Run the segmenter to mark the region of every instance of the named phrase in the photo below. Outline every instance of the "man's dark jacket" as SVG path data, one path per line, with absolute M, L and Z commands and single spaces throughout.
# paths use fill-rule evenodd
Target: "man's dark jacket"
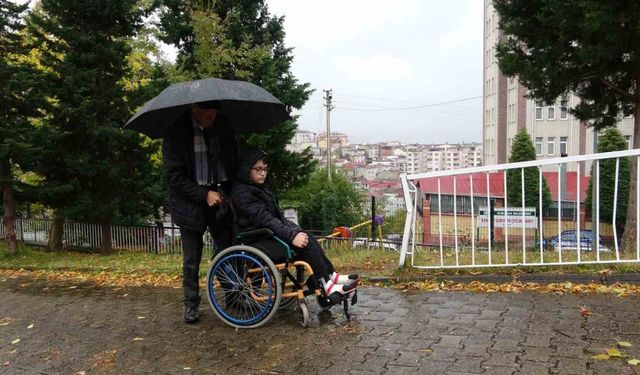
M 258 186 L 252 184 L 249 178 L 249 172 L 253 165 L 260 159 L 267 156 L 264 152 L 255 148 L 249 148 L 243 151 L 239 157 L 239 163 L 236 175 L 236 180 L 231 191 L 231 195 L 235 208 L 237 219 L 237 224 L 240 230 L 244 231 L 261 228 L 268 228 L 281 239 L 291 244 L 296 234 L 302 231 L 299 226 L 282 216 L 276 200 L 274 196 L 266 184 Z
M 184 115 L 169 128 L 163 138 L 163 162 L 168 191 L 168 203 L 173 222 L 182 228 L 204 231 L 209 223 L 206 222 L 205 210 L 207 206 L 206 200 L 208 191 L 214 189 L 198 185 L 195 178 L 194 167 L 194 135 L 193 122 L 188 110 Z M 219 113 L 212 127 L 207 130 L 208 137 L 218 137 L 218 143 L 220 147 L 220 156 L 230 183 L 236 170 L 237 146 L 230 124 L 223 115 Z

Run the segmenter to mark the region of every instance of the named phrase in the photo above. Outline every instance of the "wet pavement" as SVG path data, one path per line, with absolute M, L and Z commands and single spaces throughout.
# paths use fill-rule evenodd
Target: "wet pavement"
M 310 329 L 299 326 L 296 311 L 280 311 L 268 325 L 252 330 L 236 330 L 220 322 L 206 305 L 201 306 L 201 323 L 186 326 L 181 319 L 181 290 L 177 288 L 140 288 L 118 289 L 82 284 L 51 283 L 20 277 L 0 280 L 0 374 L 139 374 L 277 374 L 281 373 L 316 374 L 635 374 L 638 368 L 625 363 L 630 358 L 640 358 L 640 299 L 598 294 L 575 295 L 444 292 L 408 293 L 393 289 L 367 287 L 360 290 L 359 302 L 353 309 L 353 320 L 348 324 L 340 309 L 334 307 L 330 314 L 321 314 L 314 301 L 308 300 L 313 319 Z M 628 357 L 597 361 L 593 356 L 615 347 L 617 341 L 628 341 L 633 347 L 619 349 Z M 584 305 L 589 313 L 579 313 Z

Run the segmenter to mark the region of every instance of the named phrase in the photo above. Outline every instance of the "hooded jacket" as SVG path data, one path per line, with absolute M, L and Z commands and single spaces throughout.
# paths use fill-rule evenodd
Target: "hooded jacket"
M 278 206 L 277 201 L 266 183 L 261 185 L 256 185 L 251 182 L 249 175 L 250 171 L 253 166 L 259 159 L 266 158 L 267 154 L 262 150 L 255 148 L 248 148 L 242 152 L 239 158 L 239 165 L 236 175 L 236 180 L 231 191 L 231 195 L 234 205 L 237 217 L 237 223 L 240 230 L 243 231 L 262 228 L 268 228 L 277 236 L 281 239 L 291 244 L 296 234 L 303 231 L 298 225 L 283 217 Z
M 207 226 L 205 211 L 207 206 L 206 199 L 209 188 L 198 185 L 195 178 L 194 167 L 193 123 L 188 110 L 167 131 L 163 139 L 163 164 L 168 191 L 168 204 L 172 219 L 178 226 L 193 230 L 205 230 Z M 221 150 L 221 161 L 228 173 L 236 169 L 237 145 L 228 120 L 221 114 L 216 120 L 212 128 L 212 137 L 218 137 Z

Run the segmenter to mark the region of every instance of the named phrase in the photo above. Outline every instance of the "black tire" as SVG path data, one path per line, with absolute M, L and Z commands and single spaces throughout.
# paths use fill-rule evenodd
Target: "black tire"
M 281 302 L 282 293 L 280 275 L 271 259 L 259 250 L 249 246 L 239 245 L 227 248 L 215 256 L 207 273 L 207 297 L 209 304 L 216 316 L 229 325 L 238 328 L 255 328 L 267 323 L 276 313 Z

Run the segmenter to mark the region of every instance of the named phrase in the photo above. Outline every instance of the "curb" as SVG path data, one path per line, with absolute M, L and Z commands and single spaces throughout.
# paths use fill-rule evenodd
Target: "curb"
M 578 284 L 600 283 L 604 284 L 623 283 L 627 283 L 640 284 L 640 273 L 626 273 L 622 274 L 606 274 L 602 275 L 596 274 L 518 274 L 517 280 L 524 283 L 528 282 L 543 283 L 551 283 L 570 282 Z M 512 275 L 493 274 L 483 274 L 479 275 L 449 275 L 427 276 L 394 277 L 374 276 L 365 278 L 371 282 L 420 282 L 437 280 L 441 280 L 465 283 L 469 283 L 475 281 L 487 283 L 497 283 L 501 284 L 513 282 Z

